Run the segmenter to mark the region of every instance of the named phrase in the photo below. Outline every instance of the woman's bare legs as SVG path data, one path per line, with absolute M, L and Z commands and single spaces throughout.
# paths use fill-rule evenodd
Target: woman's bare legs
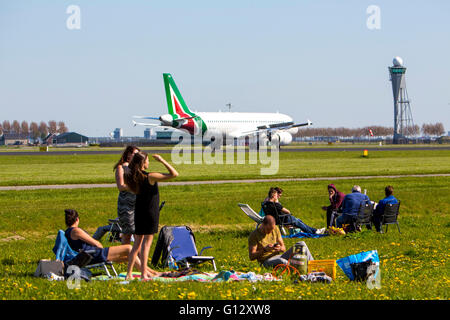
M 141 269 L 142 279 L 148 279 L 149 272 L 147 272 L 147 266 L 149 253 L 153 238 L 153 234 L 149 234 L 151 235 L 144 235 L 141 247 L 141 255 L 142 259 L 141 264 Z
M 141 250 L 138 250 L 138 253 L 137 258 L 136 258 L 134 267 L 138 270 L 142 269 L 141 268 L 141 261 L 145 261 L 143 260 L 142 259 L 142 254 Z M 132 243 L 131 242 L 131 239 L 132 235 L 130 234 L 123 234 L 122 237 L 122 243 L 123 245 Z M 147 273 L 150 277 L 153 276 L 159 276 L 161 273 L 154 270 L 149 267 L 148 266 L 146 271 Z
M 123 245 L 127 244 L 131 244 L 131 242 L 132 234 L 122 234 L 121 241 Z M 140 270 L 141 266 L 140 260 L 141 262 L 141 258 L 140 249 L 138 252 L 137 260 L 136 258 L 135 266 L 137 270 Z
M 134 265 L 136 262 L 138 253 L 141 248 L 141 247 L 144 237 L 143 235 L 135 235 L 135 240 L 132 248 L 129 254 L 128 259 L 127 275 L 126 277 L 127 281 L 132 279 L 132 272 Z M 141 263 L 141 270 L 142 268 L 142 261 Z
M 128 244 L 129 245 L 122 245 L 110 247 L 109 248 L 107 259 L 108 261 L 117 262 L 122 262 L 127 261 L 130 253 L 132 249 L 132 246 Z

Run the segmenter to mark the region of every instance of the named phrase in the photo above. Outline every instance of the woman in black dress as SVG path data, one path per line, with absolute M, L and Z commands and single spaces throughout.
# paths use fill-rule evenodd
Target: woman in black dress
M 174 178 L 178 176 L 178 172 L 159 155 L 155 154 L 153 158 L 164 165 L 170 173 L 147 172 L 149 161 L 147 153 L 143 152 L 137 152 L 134 156 L 129 165 L 129 169 L 124 178 L 129 189 L 136 194 L 135 211 L 135 239 L 134 244 L 129 256 L 127 275 L 127 279 L 132 279 L 132 271 L 139 250 L 142 261 L 141 266 L 141 279 L 146 280 L 153 274 L 148 271 L 147 265 L 149 253 L 154 234 L 158 232 L 159 218 L 159 197 L 158 182 Z

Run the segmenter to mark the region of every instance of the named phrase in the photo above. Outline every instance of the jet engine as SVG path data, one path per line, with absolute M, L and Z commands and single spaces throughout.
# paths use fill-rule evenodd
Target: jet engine
M 168 114 L 164 114 L 159 117 L 160 122 L 161 120 L 162 125 L 168 126 L 172 126 L 173 122 L 173 118 L 172 115 Z
M 294 135 L 298 133 L 298 127 L 295 127 L 287 129 L 288 130 L 286 131 L 292 135 Z
M 293 138 L 292 139 L 292 135 L 288 132 L 284 131 L 280 131 L 272 135 L 272 139 L 276 136 L 278 137 L 275 137 L 279 139 L 279 144 L 282 145 L 287 145 L 291 143 Z

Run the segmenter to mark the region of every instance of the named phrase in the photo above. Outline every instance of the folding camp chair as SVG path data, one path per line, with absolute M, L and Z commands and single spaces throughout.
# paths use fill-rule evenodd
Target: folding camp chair
M 398 217 L 400 204 L 399 200 L 397 204 L 386 204 L 382 218 L 380 232 L 383 233 L 382 225 L 386 225 L 386 232 L 387 234 L 389 224 L 396 224 L 399 232 L 401 234 L 400 229 L 398 221 Z
M 67 239 L 63 230 L 59 230 L 58 233 L 53 250 L 55 254 L 57 260 L 63 261 L 64 264 L 67 264 L 79 254 L 75 251 L 69 246 Z M 118 275 L 111 261 L 106 261 L 108 262 L 87 265 L 82 268 L 93 269 L 100 269 L 105 271 L 108 277 L 112 277 L 110 271 L 109 273 L 108 266 L 109 266 L 116 277 L 119 276 Z M 88 250 L 86 253 L 93 253 Z
M 109 273 L 108 266 L 109 266 L 114 274 L 114 277 L 118 277 L 118 275 L 113 265 L 113 262 L 109 261 L 106 261 L 106 262 L 88 265 L 83 268 L 86 268 L 92 270 L 100 270 L 105 271 L 105 272 L 109 278 L 113 277 L 110 272 Z M 85 252 L 89 253 L 91 252 L 87 251 Z
M 109 242 L 112 242 L 116 241 L 120 242 L 121 240 L 120 234 L 122 233 L 122 229 L 120 226 L 119 222 L 119 218 L 114 218 L 116 219 L 108 219 L 108 222 L 110 226 L 109 232 L 108 230 L 107 234 L 107 238 Z
M 177 264 L 183 265 L 189 268 L 192 265 L 200 264 L 207 261 L 211 261 L 215 272 L 216 270 L 216 264 L 213 256 L 202 256 L 203 251 L 212 247 L 210 246 L 202 248 L 199 254 L 195 243 L 195 238 L 191 229 L 187 226 L 164 226 L 160 231 L 157 244 L 151 264 L 156 265 L 162 252 L 162 259 L 166 266 L 172 258 Z
M 201 249 L 200 253 L 198 253 L 196 246 L 194 234 L 190 228 L 186 226 L 182 227 L 175 227 L 172 232 L 174 238 L 172 242 L 169 246 L 169 256 L 172 256 L 176 263 L 184 265 L 189 268 L 190 264 L 195 265 L 200 264 L 206 261 L 211 261 L 215 272 L 217 270 L 216 267 L 215 260 L 213 256 L 201 256 L 204 250 L 212 248 L 210 245 Z
M 263 219 L 263 217 L 261 216 L 252 209 L 248 204 L 244 204 L 238 203 L 238 205 L 241 209 L 247 216 L 258 224 L 262 223 Z
M 114 218 L 116 219 L 108 219 L 108 225 L 100 228 L 96 230 L 98 231 L 93 235 L 93 238 L 100 241 L 104 233 L 107 229 L 106 235 L 107 233 L 107 238 L 109 242 L 115 242 L 113 241 L 121 242 L 121 237 L 122 229 L 120 225 L 119 218 Z M 161 211 L 165 204 L 165 200 L 160 204 L 159 211 Z M 105 231 L 102 232 L 101 228 Z
M 96 232 L 94 233 L 92 237 L 96 240 L 100 241 L 102 237 L 106 234 L 109 241 L 112 242 L 116 241 L 120 242 L 121 238 L 120 234 L 122 233 L 122 228 L 120 227 L 119 220 L 118 218 L 114 219 L 108 219 L 108 225 L 101 226 L 97 228 Z
M 369 226 L 366 228 L 371 229 L 372 225 L 372 219 L 374 207 L 374 204 L 369 201 L 365 201 L 361 203 L 358 213 L 355 218 L 353 227 L 356 229 L 360 226 L 364 225 Z

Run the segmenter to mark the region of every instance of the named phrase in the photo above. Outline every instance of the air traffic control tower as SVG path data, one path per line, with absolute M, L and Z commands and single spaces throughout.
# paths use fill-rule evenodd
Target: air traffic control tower
M 406 141 L 408 135 L 414 134 L 414 124 L 411 110 L 406 88 L 405 77 L 406 67 L 403 66 L 403 60 L 399 57 L 395 57 L 393 60 L 393 66 L 389 67 L 390 77 L 390 81 L 392 82 L 392 86 L 394 103 L 394 124 L 393 143 L 396 144 L 401 143 Z

